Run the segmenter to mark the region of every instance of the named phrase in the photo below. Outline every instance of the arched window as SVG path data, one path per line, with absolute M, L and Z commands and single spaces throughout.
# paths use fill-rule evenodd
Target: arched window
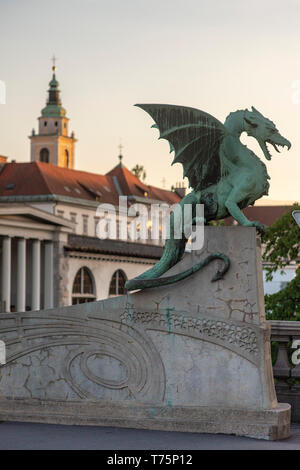
M 69 153 L 67 149 L 65 149 L 65 167 L 68 168 L 69 166 Z
M 75 277 L 73 285 L 72 294 L 72 303 L 73 305 L 82 303 L 89 302 L 96 300 L 95 290 L 94 285 L 94 281 L 91 273 L 89 269 L 85 267 L 81 267 L 78 271 Z
M 49 150 L 46 148 L 42 148 L 40 152 L 39 159 L 42 162 L 49 163 Z
M 113 275 L 110 283 L 109 294 L 110 296 L 117 295 L 122 295 L 126 293 L 127 292 L 125 288 L 125 283 L 127 279 L 125 273 L 121 270 L 116 270 Z

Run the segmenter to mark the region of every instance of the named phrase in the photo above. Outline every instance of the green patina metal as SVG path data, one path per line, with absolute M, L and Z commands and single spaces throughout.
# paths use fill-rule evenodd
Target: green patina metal
M 168 326 L 168 330 L 170 334 L 171 333 L 173 328 L 172 313 L 174 311 L 174 307 L 167 307 L 166 310 L 166 317 Z
M 62 106 L 54 105 L 47 105 L 46 107 L 42 109 L 41 114 L 44 117 L 65 117 L 66 113 L 66 111 Z
M 52 74 L 52 79 L 49 83 L 48 98 L 47 102 L 46 107 L 42 109 L 41 113 L 43 117 L 66 117 L 66 110 L 61 106 L 61 102 L 59 94 L 60 93 L 59 88 L 59 83 L 56 79 L 55 73 Z
M 126 318 L 130 323 L 132 316 L 131 309 L 132 311 L 132 306 L 129 300 L 128 299 L 128 295 L 127 297 L 127 301 L 126 301 L 124 313 L 126 314 Z
M 205 258 L 204 260 L 188 269 L 178 274 L 170 276 L 153 278 L 142 278 L 149 270 L 141 276 L 126 282 L 126 288 L 130 290 L 137 289 L 141 289 L 164 286 L 169 285 L 184 279 L 188 277 L 192 274 L 198 271 L 208 264 L 212 261 L 218 259 L 224 261 L 224 266 L 222 270 L 217 272 L 212 279 L 212 282 L 222 279 L 225 274 L 228 270 L 230 266 L 230 262 L 229 258 L 225 255 L 217 252 Z
M 189 185 L 193 190 L 178 203 L 183 210 L 184 204 L 204 204 L 205 223 L 231 216 L 240 224 L 247 227 L 255 226 L 260 233 L 264 233 L 264 225 L 258 221 L 249 221 L 241 209 L 254 204 L 256 200 L 268 193 L 270 179 L 265 165 L 257 156 L 240 141 L 240 135 L 244 132 L 257 140 L 267 161 L 272 159 L 267 144 L 271 144 L 278 153 L 278 147 L 291 147 L 291 143 L 279 134 L 274 123 L 265 117 L 255 108 L 239 110 L 228 115 L 224 124 L 209 114 L 194 108 L 160 104 L 141 104 L 136 105 L 147 112 L 156 123 L 152 126 L 159 129 L 160 137 L 169 141 L 170 152 L 175 151 L 173 163 L 183 164 L 184 175 L 189 181 Z M 137 278 L 127 281 L 126 286 L 128 290 L 141 289 L 171 284 L 187 277 L 205 266 L 214 259 L 222 259 L 225 263 L 222 271 L 218 271 L 212 282 L 222 278 L 229 268 L 230 262 L 225 254 L 217 253 L 210 255 L 200 263 L 185 271 L 174 276 L 160 277 L 182 258 L 187 241 L 184 234 L 184 220 L 182 216 L 182 239 L 175 239 L 173 235 L 177 217 L 171 214 L 170 221 L 170 238 L 166 240 L 164 252 L 158 263 Z

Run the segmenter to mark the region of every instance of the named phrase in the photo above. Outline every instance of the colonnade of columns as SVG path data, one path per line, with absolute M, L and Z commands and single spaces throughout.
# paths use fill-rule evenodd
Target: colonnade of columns
M 2 240 L 2 280 L 1 299 L 4 304 L 4 310 L 9 313 L 11 304 L 11 279 L 15 274 L 12 270 L 12 257 L 11 253 L 12 237 L 8 236 L 4 236 Z M 22 237 L 17 237 L 17 266 L 16 279 L 17 293 L 16 310 L 20 312 L 25 311 L 26 307 L 26 239 Z M 41 307 L 40 303 L 41 291 L 41 243 L 39 239 L 32 239 L 31 264 L 31 310 L 39 310 Z M 53 308 L 53 241 L 44 241 L 44 303 L 43 308 Z

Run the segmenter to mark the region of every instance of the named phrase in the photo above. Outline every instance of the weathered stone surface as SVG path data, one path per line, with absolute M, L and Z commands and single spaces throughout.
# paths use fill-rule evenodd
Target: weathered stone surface
M 256 243 L 255 229 L 239 227 L 207 227 L 205 240 L 209 240 L 202 252 L 189 255 L 167 274 L 188 267 L 217 249 L 230 256 L 232 267 L 223 280 L 212 283 L 210 281 L 218 267 L 218 260 L 186 280 L 172 286 L 158 288 L 97 302 L 45 311 L 1 315 L 0 338 L 6 342 L 7 363 L 0 368 L 0 419 L 39 421 L 56 423 L 114 425 L 128 427 L 236 434 L 268 439 L 283 438 L 289 436 L 290 405 L 278 405 L 275 395 L 270 354 L 270 327 L 265 321 L 259 248 Z
M 248 411 L 215 407 L 171 406 L 145 405 L 138 403 L 132 403 L 97 400 L 77 401 L 63 401 L 28 399 L 16 399 L 0 398 L 0 414 L 1 420 L 32 422 L 40 422 L 57 424 L 80 425 L 111 426 L 142 429 L 150 429 L 172 431 L 223 434 L 232 434 L 270 440 L 284 439 L 290 437 L 290 406 L 286 404 L 280 404 L 272 410 L 256 411 Z

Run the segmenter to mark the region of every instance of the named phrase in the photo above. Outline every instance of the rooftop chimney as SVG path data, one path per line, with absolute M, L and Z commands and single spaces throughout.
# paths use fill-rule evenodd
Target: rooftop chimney
M 180 183 L 176 183 L 176 185 L 174 189 L 175 193 L 179 195 L 182 199 L 185 196 L 186 192 L 186 188 L 184 187 L 184 183 L 182 182 L 183 183 L 178 182 Z

